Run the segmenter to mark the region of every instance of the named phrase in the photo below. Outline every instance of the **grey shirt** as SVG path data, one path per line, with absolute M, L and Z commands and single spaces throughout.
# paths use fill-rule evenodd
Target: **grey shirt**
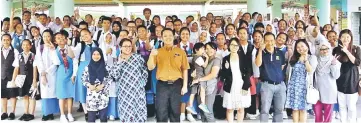
M 220 68 L 221 66 L 221 59 L 217 57 L 213 57 L 215 58 L 209 59 L 209 61 L 207 67 L 206 66 L 204 73 L 205 71 L 205 75 L 207 75 L 211 73 L 212 67 L 217 66 Z M 217 79 L 216 77 L 212 79 L 211 79 L 206 82 L 206 95 L 212 94 L 212 93 L 215 89 L 217 86 Z

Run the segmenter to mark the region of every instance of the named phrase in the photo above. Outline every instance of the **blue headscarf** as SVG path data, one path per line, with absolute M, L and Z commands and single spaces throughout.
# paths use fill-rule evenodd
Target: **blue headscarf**
M 104 78 L 107 74 L 106 67 L 103 54 L 101 49 L 99 48 L 93 48 L 92 50 L 92 54 L 96 51 L 98 51 L 101 56 L 100 60 L 96 62 L 92 58 L 88 66 L 89 78 L 89 82 L 92 84 L 94 84 L 96 80 L 97 79 L 102 82 L 103 82 Z

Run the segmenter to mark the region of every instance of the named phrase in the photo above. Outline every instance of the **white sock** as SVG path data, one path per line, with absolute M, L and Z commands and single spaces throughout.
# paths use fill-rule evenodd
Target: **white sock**
M 185 113 L 181 113 L 181 116 L 185 116 Z

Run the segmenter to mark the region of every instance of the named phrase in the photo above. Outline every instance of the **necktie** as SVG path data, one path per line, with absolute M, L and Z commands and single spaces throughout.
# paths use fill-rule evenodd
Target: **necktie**
M 149 19 L 147 22 L 147 26 L 149 26 Z
M 186 54 L 188 55 L 187 49 L 187 45 L 184 45 L 183 48 Z
M 64 62 L 65 72 L 66 72 L 69 66 L 68 61 L 66 56 L 65 49 L 60 49 L 63 62 Z
M 161 48 L 162 46 L 162 41 L 160 40 L 157 42 L 159 43 L 158 48 Z

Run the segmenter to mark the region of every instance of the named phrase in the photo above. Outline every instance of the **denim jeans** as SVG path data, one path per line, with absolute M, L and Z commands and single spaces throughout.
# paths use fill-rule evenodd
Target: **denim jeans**
M 261 100 L 261 110 L 260 121 L 263 122 L 268 122 L 269 115 L 269 111 L 273 100 L 274 104 L 273 102 L 274 109 L 273 122 L 283 122 L 283 112 L 286 99 L 286 87 L 284 82 L 279 83 L 281 84 L 275 85 L 264 82 L 262 82 L 261 89 L 260 88 Z
M 107 122 L 107 116 L 108 108 L 109 107 L 105 108 L 99 111 L 88 111 L 88 120 L 87 122 L 91 123 L 95 123 L 96 117 L 97 112 L 99 112 L 99 118 L 102 123 L 105 122 Z

